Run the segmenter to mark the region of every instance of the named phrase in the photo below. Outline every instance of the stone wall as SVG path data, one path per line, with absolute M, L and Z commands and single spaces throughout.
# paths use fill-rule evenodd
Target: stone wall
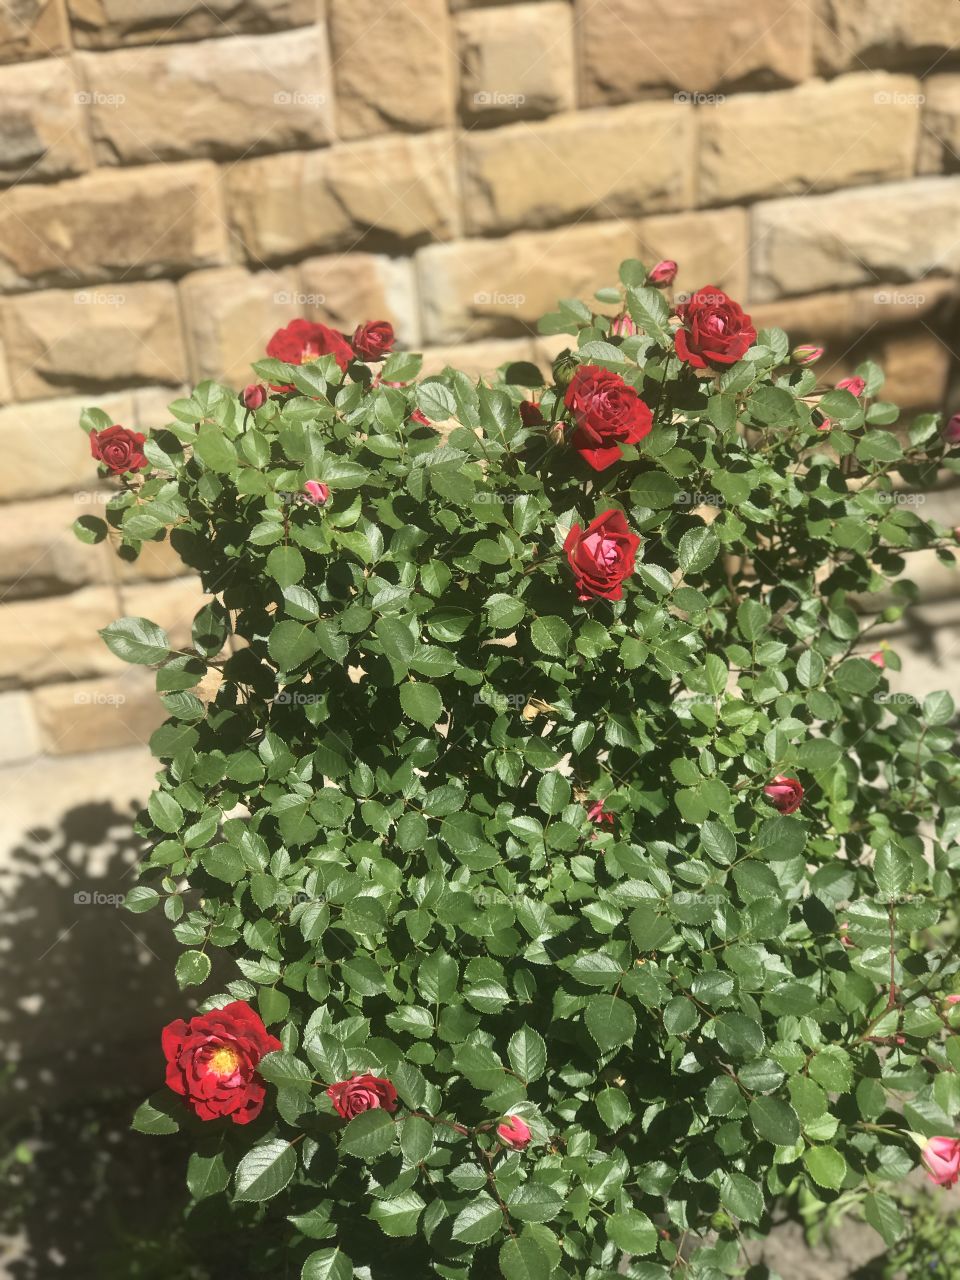
M 144 0 L 4 0 L 0 8 L 0 519 L 0 794 L 5 848 L 42 852 L 43 840 L 24 833 L 97 805 L 121 809 L 146 795 L 152 770 L 145 744 L 159 717 L 150 674 L 121 666 L 95 635 L 117 614 L 147 614 L 179 636 L 187 631 L 199 594 L 162 547 L 122 571 L 105 550 L 73 543 L 70 522 L 104 500 L 77 419 L 81 406 L 96 402 L 126 426 L 156 426 L 182 385 L 205 376 L 239 383 L 275 328 L 299 313 L 348 329 L 364 318 L 391 318 L 404 346 L 426 349 L 428 370 L 451 360 L 480 373 L 509 357 L 547 360 L 559 344 L 536 337 L 531 325 L 557 298 L 611 283 L 624 256 L 680 260 L 679 289 L 713 281 L 749 303 L 756 318 L 828 345 L 832 377 L 872 354 L 889 367 L 888 395 L 910 408 L 942 406 L 952 380 L 957 335 L 956 278 L 960 261 L 960 2 L 948 0 L 547 0 L 476 5 L 459 0 Z M 951 623 L 952 580 L 931 575 L 932 636 Z M 68 896 L 48 942 L 70 933 L 83 914 Z M 87 862 L 64 857 L 66 888 L 86 893 Z

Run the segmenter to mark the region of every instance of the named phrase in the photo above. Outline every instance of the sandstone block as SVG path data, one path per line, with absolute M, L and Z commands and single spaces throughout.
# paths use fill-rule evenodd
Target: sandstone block
M 359 323 L 375 319 L 386 319 L 394 326 L 399 346 L 417 349 L 421 342 L 415 275 L 412 259 L 357 253 L 311 259 L 301 265 L 301 287 L 309 318 L 351 334 Z
M 88 168 L 90 163 L 89 149 L 82 123 L 77 88 L 68 61 L 51 58 L 43 61 L 1 68 L 0 80 L 0 182 L 70 176 Z
M 62 0 L 6 0 L 0 9 L 0 62 L 15 62 L 46 57 L 64 52 L 69 48 L 69 34 Z
M 578 0 L 577 19 L 581 50 L 581 82 L 585 105 L 626 102 L 653 91 L 691 96 L 736 87 L 768 88 L 800 82 L 811 74 L 813 7 L 788 0 L 729 0 L 721 6 L 713 0 L 606 0 L 601 4 Z
M 54 681 L 66 681 L 117 672 L 126 666 L 111 654 L 97 632 L 119 616 L 116 592 L 110 587 L 94 586 L 48 600 L 11 602 L 0 607 L 0 688 L 10 689 Z
M 32 702 L 45 753 L 53 756 L 148 745 L 150 735 L 167 717 L 156 691 L 154 672 L 128 668 L 107 679 L 45 685 L 33 691 Z
M 539 117 L 575 108 L 575 79 L 572 13 L 570 4 L 550 1 L 541 3 L 528 3 L 468 11 L 459 15 L 456 23 L 461 71 L 460 96 L 461 113 L 468 119 L 485 123 Z
M 876 358 L 886 372 L 887 379 L 882 395 L 907 411 L 939 410 L 942 406 L 952 365 L 952 351 L 936 334 L 925 329 L 895 334 L 883 338 L 878 345 Z
M 563 115 L 541 123 L 521 123 L 467 135 L 463 141 L 464 198 L 467 230 L 473 233 L 544 227 L 584 218 L 627 217 L 689 207 L 692 197 L 694 112 L 677 104 L 648 103 L 606 111 Z
M 183 577 L 172 581 L 142 585 L 131 583 L 122 587 L 123 611 L 125 615 L 147 617 L 166 630 L 173 647 L 181 647 L 191 644 L 191 628 L 196 612 L 211 599 L 204 594 L 198 577 Z
M 29 694 L 22 692 L 0 693 L 0 718 L 4 731 L 0 739 L 0 766 L 19 763 L 34 758 L 41 750 L 40 737 Z
M 67 0 L 75 43 L 82 48 L 107 48 L 140 44 L 152 44 L 253 33 L 263 33 L 306 25 L 315 21 L 317 13 L 314 0 L 213 0 L 207 3 L 196 0 L 139 0 L 134 4 L 127 0 Z
M 266 344 L 274 331 L 302 312 L 296 273 L 292 270 L 251 274 L 241 268 L 227 268 L 197 272 L 185 278 L 180 286 L 188 338 L 192 351 L 192 375 L 194 380 L 210 379 L 221 380 L 238 387 L 251 381 L 250 363 L 264 356 Z
M 960 170 L 960 75 L 933 75 L 923 85 L 926 100 L 922 118 L 919 163 L 920 172 L 930 174 L 944 172 L 950 173 Z
M 516 340 L 486 341 L 440 348 L 432 348 L 424 351 L 423 375 L 439 373 L 447 364 L 462 371 L 472 378 L 489 378 L 501 364 L 520 361 L 535 362 L 534 344 L 530 339 Z
M 337 129 L 339 137 L 356 138 L 392 130 L 417 131 L 433 129 L 452 123 L 454 93 L 451 50 L 454 43 L 444 0 L 420 0 L 415 4 L 384 5 L 381 0 L 330 0 L 327 7 L 337 100 Z
M 957 236 L 957 219 L 960 208 L 960 177 L 928 178 L 851 192 L 767 202 L 756 207 L 753 214 L 753 290 L 756 301 L 768 301 L 777 297 L 866 284 L 873 281 L 896 282 L 916 280 L 928 275 L 945 276 L 960 270 L 960 241 Z
M 318 29 L 265 36 L 242 36 L 196 43 L 78 55 L 79 68 L 89 94 L 90 119 L 96 154 L 102 164 L 127 164 L 203 156 L 222 157 L 317 146 L 329 141 L 330 89 L 325 54 Z
M 212 164 L 199 162 L 174 168 L 157 165 L 119 173 L 98 171 L 57 185 L 18 186 L 0 196 L 0 288 L 15 289 L 29 286 L 72 285 L 118 278 L 181 274 L 187 270 L 227 261 L 227 232 L 222 214 L 217 171 Z
M 387 248 L 449 238 L 456 232 L 456 197 L 453 135 L 443 133 L 407 138 L 395 137 L 299 155 L 287 154 L 244 162 L 227 173 L 227 192 L 230 217 L 250 261 L 257 263 L 309 253 L 357 246 Z
M 700 112 L 699 202 L 711 204 L 821 191 L 867 183 L 905 179 L 913 174 L 922 100 L 919 82 L 911 77 L 880 73 L 847 75 L 830 82 L 814 82 L 781 92 L 737 95 Z
M 717 285 L 739 300 L 746 300 L 749 255 L 748 246 L 748 215 L 742 208 L 662 215 L 642 219 L 637 225 L 639 240 L 635 253 L 650 267 L 663 258 L 678 261 L 679 269 L 675 285 L 676 292 L 688 292 L 707 283 Z
M 94 291 L 85 296 L 68 292 L 50 291 L 7 298 L 0 306 L 0 323 L 15 395 L 22 400 L 31 400 L 65 391 L 106 391 L 119 385 L 164 382 L 178 384 L 188 376 L 175 286 L 164 282 L 124 286 L 115 293 Z
M 140 554 L 136 560 L 128 562 L 115 558 L 114 567 L 117 578 L 122 582 L 151 581 L 162 581 L 182 576 L 186 570 L 183 562 L 171 545 L 169 539 L 165 538 L 162 542 L 147 542 L 142 545 Z
M 957 48 L 960 38 L 960 6 L 935 0 L 823 0 L 821 21 L 815 23 L 816 57 L 821 68 L 829 73 L 865 65 L 900 67 L 911 65 L 924 72 Z
M 783 299 L 750 307 L 756 327 L 780 327 L 787 331 L 795 343 L 807 342 L 827 346 L 828 357 L 847 349 L 851 341 L 869 333 L 914 326 L 920 324 L 933 329 L 940 328 L 953 297 L 953 281 L 928 279 L 920 283 L 900 286 L 865 287 L 853 290 L 822 293 L 802 298 Z
M 102 504 L 95 499 L 105 495 L 98 492 L 42 501 L 19 502 L 0 506 L 0 540 L 4 553 L 0 566 L 0 595 L 5 600 L 60 594 L 94 582 L 111 581 L 111 570 L 106 543 L 90 546 L 82 544 L 75 538 L 71 526 L 80 516 L 100 514 Z
M 80 412 L 84 407 L 95 403 L 121 425 L 134 426 L 136 419 L 134 399 L 130 392 L 96 398 L 88 396 L 12 405 L 0 409 L 0 446 L 7 457 L 17 462 L 0 469 L 0 501 L 25 500 L 81 489 L 85 495 L 71 519 L 86 512 L 95 511 L 104 490 L 98 487 L 95 463 L 91 456 L 88 438 L 79 427 Z M 94 548 L 80 547 L 92 563 Z

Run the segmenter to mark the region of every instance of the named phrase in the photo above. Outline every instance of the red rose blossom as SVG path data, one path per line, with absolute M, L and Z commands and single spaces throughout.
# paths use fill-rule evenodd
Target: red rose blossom
M 382 1109 L 392 1113 L 397 1107 L 397 1092 L 391 1081 L 368 1074 L 352 1076 L 349 1080 L 333 1084 L 325 1091 L 339 1115 L 345 1119 L 350 1119 L 364 1111 L 375 1109 Z
M 387 321 L 374 321 L 357 327 L 352 338 L 353 349 L 357 356 L 368 361 L 380 361 L 392 350 L 395 339 L 394 327 Z
M 680 359 L 699 369 L 731 365 L 741 359 L 756 339 L 756 331 L 749 317 L 737 303 L 715 286 L 707 286 L 693 293 L 688 301 L 676 309 L 683 326 L 675 332 L 675 350 Z
M 584 531 L 577 523 L 570 530 L 564 544 L 564 550 L 573 573 L 579 600 L 585 601 L 595 597 L 616 601 L 622 599 L 622 582 L 634 572 L 636 550 L 640 544 L 640 538 L 629 531 L 623 512 L 618 510 L 608 510 L 595 518 Z
M 289 364 L 299 365 L 326 354 L 333 355 L 341 370 L 345 370 L 354 357 L 352 348 L 340 333 L 324 325 L 298 318 L 274 333 L 266 348 L 267 355 Z M 290 385 L 273 387 L 277 391 L 289 391 L 295 389 Z
M 580 365 L 566 390 L 565 403 L 573 414 L 576 424 L 570 442 L 589 465 L 601 472 L 620 459 L 621 454 L 618 443 L 634 444 L 643 439 L 652 429 L 653 416 L 649 407 L 642 401 L 637 392 L 616 373 L 591 365 Z
M 89 435 L 91 454 L 114 474 L 138 471 L 148 464 L 142 448 L 146 438 L 144 434 L 130 430 L 120 425 L 114 425 L 99 432 L 92 430 Z
M 781 775 L 777 775 L 773 780 L 764 787 L 764 793 L 773 805 L 781 814 L 788 815 L 793 813 L 800 807 L 804 793 L 804 789 L 798 780 Z
M 204 1121 L 227 1116 L 236 1124 L 246 1124 L 256 1119 L 263 1107 L 265 1087 L 255 1068 L 263 1056 L 282 1047 L 280 1041 L 268 1033 L 260 1017 L 244 1001 L 234 1001 L 224 1007 L 192 1018 L 189 1022 L 179 1019 L 167 1025 L 162 1031 L 162 1047 L 167 1061 L 166 1080 L 168 1087 L 185 1098 L 192 1110 Z
M 266 387 L 262 384 L 257 383 L 246 386 L 241 393 L 240 397 L 241 401 L 246 408 L 250 410 L 255 410 L 265 404 L 268 397 L 268 392 Z
M 946 443 L 953 444 L 960 443 L 960 413 L 952 416 L 942 430 L 942 437 Z

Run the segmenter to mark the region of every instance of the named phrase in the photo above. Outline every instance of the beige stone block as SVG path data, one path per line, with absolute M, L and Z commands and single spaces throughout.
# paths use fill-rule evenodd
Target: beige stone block
M 926 101 L 923 109 L 919 157 L 919 172 L 929 174 L 944 172 L 950 173 L 960 170 L 960 73 L 930 76 L 923 84 Z
M 0 735 L 0 766 L 7 766 L 33 759 L 41 750 L 40 737 L 29 693 L 21 692 L 0 693 L 0 723 L 4 731 Z
M 126 289 L 128 278 L 174 274 L 227 261 L 227 235 L 216 168 L 210 163 L 199 162 L 176 167 L 153 165 L 120 173 L 99 171 L 55 185 L 18 186 L 0 196 L 0 287 L 11 289 L 29 286 L 72 285 L 122 278 Z
M 9 689 L 56 681 L 77 680 L 120 671 L 125 665 L 110 653 L 97 632 L 120 616 L 116 593 L 111 587 L 93 586 L 66 595 L 39 601 L 19 601 L 0 605 L 0 688 Z
M 497 240 L 480 239 L 426 247 L 416 254 L 426 343 L 446 344 L 532 330 L 541 316 L 554 308 L 559 298 L 573 296 L 591 297 L 598 287 L 616 284 L 620 261 L 637 253 L 637 231 L 630 223 L 583 224 L 545 233 L 525 232 Z
M 158 427 L 170 424 L 173 419 L 169 411 L 169 405 L 174 399 L 188 395 L 193 388 L 185 384 L 179 386 L 141 387 L 133 391 L 136 427 L 142 431 L 149 431 Z
M 101 163 L 143 163 L 200 156 L 221 157 L 318 146 L 330 140 L 330 77 L 318 28 L 265 36 L 244 36 L 185 44 L 77 55 L 79 69 L 90 95 L 91 126 L 96 153 Z
M 876 358 L 885 371 L 887 378 L 882 397 L 899 405 L 906 411 L 939 410 L 943 402 L 954 357 L 953 352 L 937 334 L 926 329 L 920 329 L 906 333 L 893 334 L 882 339 L 877 348 Z
M 4 120 L 0 134 L 0 182 L 46 179 L 77 174 L 90 166 L 90 154 L 82 119 L 78 91 L 69 63 L 65 59 L 51 58 L 0 69 L 0 119 Z
M 811 74 L 813 6 L 791 0 L 729 0 L 721 5 L 709 0 L 578 0 L 577 21 L 581 54 L 581 91 L 586 105 L 631 101 L 652 91 L 693 96 L 727 88 L 767 88 L 801 82 Z
M 182 382 L 187 375 L 176 290 L 170 283 L 124 285 L 116 294 L 91 292 L 88 300 L 78 305 L 75 293 L 51 291 L 7 298 L 0 306 L 0 320 L 15 395 L 22 400 L 38 399 L 62 391 L 77 391 L 84 387 L 105 391 L 114 386 L 133 383 Z
M 140 553 L 136 560 L 127 561 L 116 558 L 115 563 L 115 572 L 120 582 L 155 581 L 162 581 L 180 577 L 187 571 L 187 567 L 170 543 L 169 537 L 160 542 L 149 541 L 142 544 Z
M 372 320 L 387 320 L 394 326 L 399 347 L 418 348 L 421 340 L 413 259 L 356 253 L 311 259 L 301 265 L 301 286 L 308 317 L 352 335 L 357 325 Z
M 465 373 L 472 378 L 490 378 L 501 364 L 521 361 L 535 362 L 534 344 L 531 339 L 488 341 L 438 348 L 429 348 L 424 353 L 424 363 L 422 372 L 424 376 L 439 373 L 448 365 Z
M 575 108 L 575 78 L 572 5 L 548 1 L 466 11 L 458 16 L 456 24 L 461 71 L 460 92 L 461 113 L 469 120 L 485 123 L 540 117 Z
M 132 583 L 122 586 L 123 609 L 126 616 L 140 616 L 149 618 L 166 631 L 173 647 L 191 646 L 191 629 L 193 620 L 199 609 L 209 602 L 210 598 L 204 594 L 199 578 L 183 577 L 172 581 L 142 585 Z
M 753 294 L 756 301 L 768 301 L 780 296 L 860 285 L 876 280 L 895 282 L 955 274 L 960 267 L 960 238 L 957 231 L 960 214 L 960 177 L 922 179 L 855 191 L 768 202 L 758 205 L 753 211 Z
M 112 575 L 107 544 L 88 545 L 80 543 L 72 531 L 72 524 L 81 516 L 102 516 L 103 503 L 108 495 L 107 491 L 95 491 L 44 501 L 19 502 L 0 506 L 0 545 L 4 548 L 0 564 L 0 599 L 9 600 L 63 593 L 94 582 L 109 582 Z
M 816 56 L 820 67 L 830 73 L 864 66 L 916 67 L 923 73 L 938 63 L 960 43 L 960 5 L 942 0 L 822 0 L 819 22 L 815 23 Z
M 192 354 L 192 375 L 194 380 L 215 379 L 239 388 L 252 380 L 251 362 L 264 357 L 266 345 L 273 333 L 304 310 L 294 269 L 252 274 L 238 267 L 203 271 L 187 276 L 180 284 L 186 328 Z
M 653 216 L 636 224 L 639 240 L 635 252 L 649 267 L 664 259 L 676 260 L 679 269 L 674 288 L 677 293 L 688 292 L 705 284 L 715 284 L 740 301 L 746 299 L 749 263 L 748 215 L 742 208 Z
M 5 0 L 0 9 L 0 62 L 15 62 L 43 58 L 69 50 L 69 34 L 62 0 Z
M 780 327 L 787 331 L 795 343 L 826 345 L 828 358 L 839 356 L 852 342 L 874 332 L 919 325 L 940 328 L 953 300 L 953 281 L 929 279 L 919 283 L 822 293 L 802 298 L 789 298 L 752 306 L 751 313 L 756 327 Z
M 453 33 L 444 0 L 405 0 L 387 5 L 380 0 L 328 0 L 327 10 L 337 97 L 337 133 L 342 138 L 356 138 L 392 130 L 421 131 L 449 125 L 453 120 Z
M 737 95 L 700 112 L 699 200 L 705 204 L 727 203 L 767 196 L 799 195 L 868 183 L 906 179 L 913 174 L 922 99 L 919 82 L 911 77 L 878 72 L 843 76 L 831 82 L 814 82 L 781 92 Z
M 407 138 L 393 137 L 299 155 L 289 154 L 257 159 L 237 165 L 227 173 L 227 195 L 230 218 L 249 259 L 255 264 L 321 251 L 357 247 L 362 239 L 365 247 L 388 248 L 450 238 L 456 233 L 458 200 L 455 183 L 455 145 L 452 133 L 438 133 Z
M 622 218 L 688 207 L 693 199 L 694 111 L 676 104 L 649 103 L 603 111 L 563 115 L 538 124 L 525 122 L 466 135 L 463 141 L 464 204 L 467 230 L 474 233 L 543 227 L 581 219 Z
M 254 33 L 262 33 L 307 25 L 317 18 L 317 0 L 167 0 L 67 0 L 75 43 L 82 48 L 107 48 L 140 44 L 153 44 Z
M 168 717 L 156 691 L 154 671 L 129 667 L 111 678 L 46 685 L 33 691 L 32 702 L 45 753 L 55 756 L 148 745 L 151 733 Z
M 84 509 L 95 510 L 98 491 L 96 463 L 91 456 L 88 437 L 78 424 L 82 408 L 96 404 L 120 425 L 132 426 L 135 422 L 134 398 L 129 392 L 96 398 L 84 396 L 0 407 L 0 448 L 10 463 L 0 470 L 0 501 L 24 500 L 83 489 L 85 496 Z

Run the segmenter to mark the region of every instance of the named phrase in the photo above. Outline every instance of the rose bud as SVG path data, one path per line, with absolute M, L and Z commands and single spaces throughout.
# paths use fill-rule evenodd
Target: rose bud
M 255 1120 L 262 1110 L 266 1092 L 264 1083 L 254 1070 L 263 1056 L 282 1047 L 281 1042 L 268 1033 L 260 1017 L 244 1001 L 234 1001 L 221 1008 L 192 1018 L 189 1022 L 179 1019 L 167 1025 L 162 1031 L 162 1048 L 167 1061 L 166 1082 L 168 1087 L 185 1098 L 188 1105 L 202 1121 L 228 1116 L 234 1124 L 243 1125 Z
M 430 419 L 418 408 L 415 408 L 409 416 L 409 421 L 417 423 L 417 424 L 429 427 L 433 425 Z
M 268 395 L 266 387 L 261 384 L 250 384 L 243 389 L 240 398 L 245 407 L 250 410 L 255 410 L 262 406 L 267 401 Z
M 837 383 L 836 390 L 846 390 L 859 399 L 863 394 L 866 389 L 866 383 L 864 379 L 856 376 L 852 376 Z
M 584 531 L 577 523 L 571 527 L 564 544 L 564 551 L 573 574 L 579 600 L 584 601 L 599 598 L 615 601 L 622 599 L 622 582 L 634 573 L 636 551 L 640 544 L 640 538 L 629 531 L 623 512 L 618 510 L 609 510 L 596 517 Z
M 764 793 L 773 805 L 781 814 L 788 815 L 793 813 L 800 807 L 804 793 L 804 789 L 798 780 L 781 775 L 777 775 L 773 780 L 764 787 Z
M 931 1182 L 948 1189 L 956 1185 L 960 1176 L 960 1140 L 944 1136 L 937 1136 L 928 1139 L 921 1154 Z
M 524 1122 L 516 1116 L 508 1116 L 496 1128 L 497 1135 L 506 1146 L 514 1150 L 523 1150 L 529 1143 L 531 1139 L 531 1132 Z
M 627 314 L 621 314 L 613 319 L 610 328 L 610 333 L 615 336 L 624 337 L 636 336 L 638 330 L 635 321 Z
M 615 824 L 615 818 L 614 814 L 606 809 L 604 801 L 601 800 L 594 803 L 588 810 L 587 814 L 588 820 L 598 826 L 607 825 L 613 827 Z
M 361 358 L 368 361 L 380 361 L 391 351 L 395 341 L 395 333 L 392 325 L 385 321 L 374 321 L 357 327 L 353 335 L 352 343 L 355 353 Z
M 142 448 L 146 438 L 144 434 L 132 431 L 120 425 L 114 425 L 101 431 L 91 430 L 89 436 L 91 455 L 113 474 L 138 471 L 147 465 L 147 460 Z
M 519 405 L 519 411 L 522 423 L 526 427 L 532 427 L 545 425 L 546 421 L 540 408 L 539 404 L 533 401 L 525 400 Z
M 650 271 L 647 278 L 648 283 L 656 287 L 667 287 L 673 284 L 678 272 L 678 263 L 672 260 L 660 260 Z
M 560 388 L 566 388 L 574 377 L 579 366 L 579 362 L 573 353 L 568 349 L 560 354 L 553 362 L 552 371 L 555 382 Z
M 945 1005 L 950 1006 L 960 1002 L 960 994 L 950 994 L 945 999 Z
M 802 366 L 809 366 L 819 361 L 825 353 L 825 348 L 810 344 L 803 344 L 796 347 L 792 352 L 792 358 L 794 362 Z
M 567 388 L 564 403 L 573 415 L 577 427 L 571 437 L 571 444 L 594 470 L 603 471 L 621 459 L 619 443 L 634 444 L 646 437 L 652 429 L 653 415 L 638 393 L 617 374 L 594 365 L 581 365 Z
M 711 285 L 696 291 L 687 302 L 676 308 L 682 327 L 676 330 L 674 336 L 675 350 L 678 357 L 696 369 L 722 369 L 739 361 L 756 340 L 757 335 L 750 316 L 743 311 L 742 307 L 717 287 Z
M 885 669 L 885 657 L 883 651 L 877 651 L 870 655 L 868 661 L 882 669 Z
M 850 937 L 848 932 L 849 926 L 849 922 L 844 922 L 840 925 L 839 942 L 846 948 L 853 948 L 855 945 Z
M 304 491 L 307 501 L 315 505 L 325 505 L 329 499 L 329 487 L 324 483 L 314 480 L 305 482 Z
M 397 1091 L 389 1080 L 365 1074 L 352 1076 L 349 1080 L 331 1085 L 326 1092 L 338 1114 L 345 1119 L 350 1119 L 364 1111 L 380 1109 L 393 1113 L 397 1105 Z
M 832 425 L 832 420 L 827 417 L 818 409 L 814 409 L 812 413 L 812 421 L 818 430 L 823 431 L 831 429 Z
M 945 442 L 952 444 L 960 443 L 960 413 L 952 416 L 942 431 L 942 437 Z

